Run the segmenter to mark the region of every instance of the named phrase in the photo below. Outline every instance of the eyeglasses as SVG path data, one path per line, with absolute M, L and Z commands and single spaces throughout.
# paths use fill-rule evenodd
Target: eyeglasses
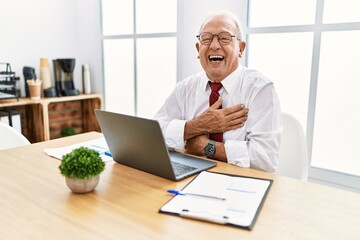
M 218 42 L 222 45 L 227 45 L 231 42 L 233 37 L 235 37 L 235 35 L 232 35 L 228 32 L 222 32 L 218 34 L 213 34 L 208 32 L 204 32 L 196 36 L 199 40 L 201 44 L 206 45 L 210 45 L 213 40 L 214 36 L 217 36 Z

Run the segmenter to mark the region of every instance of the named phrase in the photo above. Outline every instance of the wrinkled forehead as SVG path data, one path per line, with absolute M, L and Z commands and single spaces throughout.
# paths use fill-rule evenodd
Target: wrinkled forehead
M 229 18 L 225 16 L 215 16 L 211 18 L 206 20 L 202 25 L 199 32 L 209 32 L 216 33 L 225 31 L 235 34 L 233 33 L 237 33 L 236 26 L 234 22 Z

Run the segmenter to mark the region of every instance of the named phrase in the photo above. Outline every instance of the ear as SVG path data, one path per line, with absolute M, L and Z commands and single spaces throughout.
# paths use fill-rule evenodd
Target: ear
M 241 58 L 246 46 L 246 43 L 243 41 L 239 41 L 239 57 Z
M 196 48 L 199 53 L 199 43 L 197 41 L 196 46 Z

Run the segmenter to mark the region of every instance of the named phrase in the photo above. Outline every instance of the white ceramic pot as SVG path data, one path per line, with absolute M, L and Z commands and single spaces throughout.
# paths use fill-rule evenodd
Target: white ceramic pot
M 65 177 L 67 186 L 71 189 L 72 192 L 77 193 L 87 193 L 93 191 L 99 183 L 100 175 L 96 176 L 96 177 L 88 179 L 78 179 L 74 177 L 70 178 L 66 178 Z

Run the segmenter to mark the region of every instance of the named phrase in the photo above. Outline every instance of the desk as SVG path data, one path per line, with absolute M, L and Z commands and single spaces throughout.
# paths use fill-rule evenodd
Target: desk
M 302 239 L 337 239 L 360 239 L 360 194 L 353 193 L 288 178 L 251 169 L 244 169 L 219 162 L 213 171 L 273 179 L 274 181 L 268 196 L 252 231 L 172 216 L 158 213 L 159 208 L 172 197 L 165 190 L 170 189 L 181 189 L 193 178 L 191 177 L 179 182 L 174 182 L 112 162 L 107 163 L 96 190 L 90 194 L 78 195 L 70 192 L 58 170 L 59 161 L 46 155 L 42 149 L 50 147 L 60 147 L 101 137 L 101 133 L 91 132 L 70 137 L 43 142 L 17 148 L 0 151 L 0 239 L 151 239 L 215 239 L 219 240 L 240 239 Z

